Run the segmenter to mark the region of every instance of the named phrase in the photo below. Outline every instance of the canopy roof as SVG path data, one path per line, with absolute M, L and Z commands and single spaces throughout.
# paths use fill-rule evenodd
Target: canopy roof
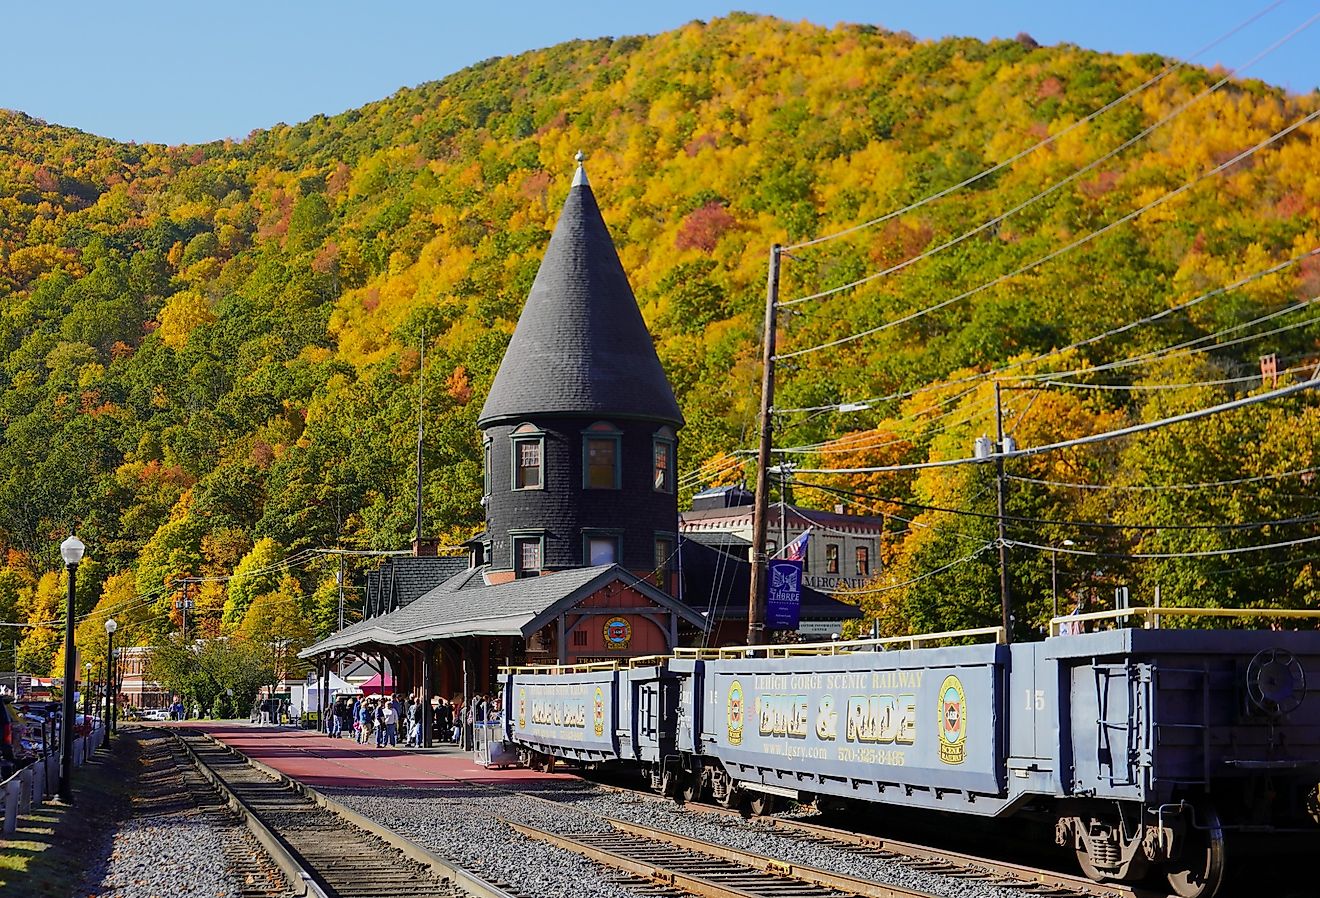
M 299 652 L 304 658 L 366 645 L 402 645 L 420 641 L 471 636 L 530 636 L 568 607 L 572 607 L 612 583 L 619 581 L 666 610 L 670 610 L 702 630 L 707 625 L 699 613 L 616 564 L 572 569 L 487 586 L 482 575 L 486 568 L 471 569 L 456 575 L 404 608 L 356 623 Z

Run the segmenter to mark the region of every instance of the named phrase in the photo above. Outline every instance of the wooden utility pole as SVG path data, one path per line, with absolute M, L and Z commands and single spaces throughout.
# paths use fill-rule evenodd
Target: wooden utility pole
M 1006 644 L 1012 642 L 1011 619 L 1011 594 L 1009 586 L 1005 510 L 1005 481 L 1004 454 L 1006 450 L 1004 433 L 1000 383 L 996 380 L 995 387 L 996 441 L 997 527 L 999 557 L 1001 602 L 1001 624 Z
M 760 415 L 760 438 L 756 476 L 753 525 L 753 539 L 748 614 L 747 645 L 756 645 L 765 643 L 765 604 L 767 565 L 766 545 L 769 507 L 769 484 L 768 471 L 771 452 L 773 427 L 772 414 L 774 395 L 774 364 L 776 344 L 776 325 L 780 267 L 781 245 L 775 244 L 771 247 L 767 286 L 767 292 L 763 332 L 763 368 Z
M 414 551 L 420 551 L 423 537 L 423 491 L 424 395 L 425 355 L 426 336 L 423 328 L 420 348 L 419 367 L 416 473 L 416 514 Z

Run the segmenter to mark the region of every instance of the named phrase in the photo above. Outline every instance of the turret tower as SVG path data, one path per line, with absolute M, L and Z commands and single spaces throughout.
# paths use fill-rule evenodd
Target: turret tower
M 570 568 L 617 563 L 641 576 L 666 567 L 677 551 L 676 435 L 684 421 L 588 181 L 579 152 L 577 172 L 533 286 L 478 421 L 484 439 L 486 521 L 483 554 L 491 582 Z

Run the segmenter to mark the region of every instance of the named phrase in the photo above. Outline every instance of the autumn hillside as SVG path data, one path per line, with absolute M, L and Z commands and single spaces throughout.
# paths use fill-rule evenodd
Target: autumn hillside
M 799 460 L 808 469 L 967 456 L 974 436 L 993 431 L 990 382 L 969 377 L 1147 317 L 1320 246 L 1320 125 L 1306 125 L 1236 162 L 1234 158 L 1320 107 L 1318 95 L 1292 96 L 1259 82 L 1232 82 L 1202 96 L 1223 74 L 1186 65 L 1086 125 L 1069 126 L 1174 64 L 1156 56 L 1114 56 L 1021 40 L 930 42 L 859 25 L 828 29 L 741 15 L 654 36 L 581 41 L 487 62 L 346 114 L 254 133 L 245 141 L 174 147 L 118 143 L 0 111 L 0 517 L 0 620 L 53 621 L 59 614 L 56 542 L 73 522 L 91 548 L 79 602 L 116 612 L 142 640 L 167 630 L 179 578 L 200 577 L 197 624 L 206 632 L 241 628 L 258 608 L 290 603 L 324 632 L 337 599 L 332 564 L 299 554 L 316 547 L 399 548 L 410 536 L 419 345 L 426 336 L 426 517 L 430 531 L 454 542 L 480 527 L 480 453 L 473 422 L 535 273 L 581 148 L 595 189 L 688 420 L 680 449 L 685 491 L 737 475 L 723 454 L 752 444 L 768 250 L 877 217 L 963 180 L 1055 133 L 1061 139 L 932 204 L 784 260 L 783 299 L 810 295 L 903 263 L 1048 189 L 1185 105 L 1187 109 L 1048 195 L 946 250 L 853 290 L 787 307 L 781 351 L 806 349 L 873 328 L 1012 272 L 1192 182 L 1192 187 L 1050 261 L 910 322 L 786 361 L 778 407 L 805 408 L 913 392 L 850 414 L 808 410 L 781 415 L 781 447 L 847 440 Z M 1318 505 L 1312 479 L 1320 421 L 1309 399 L 1298 396 L 1146 435 L 1013 463 L 1010 539 L 1049 547 L 1066 538 L 1101 555 L 1058 560 L 1064 602 L 1105 600 L 1120 581 L 1175 602 L 1308 604 L 1320 595 L 1308 545 L 1233 555 L 1193 554 L 1314 537 Z M 1315 360 L 1320 327 L 1291 307 L 1320 294 L 1320 258 L 1310 257 L 1154 321 L 1014 370 L 1014 376 L 1112 362 L 1217 333 L 1190 352 L 1070 378 L 1124 389 L 1051 388 L 1006 393 L 1014 439 L 1032 446 L 1212 404 L 1259 389 L 1257 356 L 1273 351 L 1284 369 Z M 997 600 L 990 475 L 981 467 L 858 476 L 803 475 L 794 499 L 820 508 L 843 504 L 895 514 L 885 573 L 862 601 L 893 630 L 995 620 Z M 1022 546 L 1012 553 L 1024 629 L 1048 614 L 1051 554 Z M 59 637 L 43 626 L 18 646 L 20 668 L 47 669 Z M 1278 311 L 1276 319 L 1220 335 L 1221 331 Z M 1195 491 L 1176 484 L 1250 480 Z

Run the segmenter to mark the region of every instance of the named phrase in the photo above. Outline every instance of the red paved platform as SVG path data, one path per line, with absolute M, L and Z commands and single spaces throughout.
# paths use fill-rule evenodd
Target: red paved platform
M 246 755 L 313 787 L 349 788 L 402 787 L 421 789 L 438 789 L 462 786 L 462 781 L 497 784 L 522 785 L 573 779 L 569 774 L 546 774 L 520 768 L 504 769 L 487 769 L 474 762 L 472 753 L 452 748 L 417 750 L 401 748 L 376 748 L 374 744 L 357 744 L 350 738 L 333 739 L 313 731 L 225 722 L 190 721 L 181 725 L 204 732 Z

